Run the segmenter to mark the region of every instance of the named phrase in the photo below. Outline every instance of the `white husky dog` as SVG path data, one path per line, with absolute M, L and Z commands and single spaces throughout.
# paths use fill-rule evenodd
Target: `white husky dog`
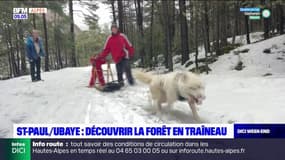
M 135 78 L 140 81 L 149 85 L 152 99 L 159 112 L 161 111 L 161 104 L 166 102 L 170 108 L 176 100 L 187 100 L 190 107 L 192 111 L 193 116 L 196 121 L 201 122 L 196 109 L 196 104 L 200 105 L 205 98 L 205 88 L 199 76 L 190 72 L 185 71 L 173 72 L 167 74 L 159 75 L 154 75 L 136 70 L 134 73 Z

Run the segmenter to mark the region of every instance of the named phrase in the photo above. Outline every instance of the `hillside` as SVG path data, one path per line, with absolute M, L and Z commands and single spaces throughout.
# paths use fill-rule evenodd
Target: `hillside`
M 277 36 L 277 37 L 266 40 L 237 48 L 229 53 L 225 55 L 220 57 L 218 61 L 209 67 L 213 70 L 212 74 L 222 74 L 226 71 L 227 75 L 234 74 L 248 76 L 259 76 L 267 74 L 280 75 L 285 74 L 285 35 Z M 239 62 L 243 63 L 242 71 L 236 71 L 235 68 Z

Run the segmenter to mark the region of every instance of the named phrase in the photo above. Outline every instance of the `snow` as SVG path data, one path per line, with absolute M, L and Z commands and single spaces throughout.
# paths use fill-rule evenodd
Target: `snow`
M 179 63 L 178 60 L 179 59 L 181 60 L 181 55 L 175 55 L 174 57 L 173 55 L 173 60 L 174 64 L 173 68 L 176 70 L 181 70 L 183 69 L 190 70 L 194 68 L 195 68 L 195 64 L 189 65 L 186 69 L 185 66 L 181 66 L 181 61 Z M 264 39 L 263 36 L 263 32 L 252 32 L 254 33 L 250 33 L 250 39 L 251 43 L 255 43 L 260 41 Z M 235 44 L 246 45 L 247 43 L 246 39 L 246 35 L 237 35 L 236 37 Z M 202 45 L 198 47 L 198 53 L 199 51 L 198 58 L 199 59 L 205 58 L 205 50 L 204 45 Z M 189 61 L 193 61 L 195 58 L 195 53 L 193 52 L 194 53 L 190 53 L 189 56 L 190 57 Z M 162 66 L 156 68 L 156 69 L 164 72 L 168 69 L 166 69 Z M 228 38 L 227 39 L 228 43 L 232 44 L 232 37 Z M 205 65 L 201 62 L 197 63 L 200 65 Z M 159 55 L 159 57 L 163 57 L 163 55 Z M 209 52 L 208 55 L 210 54 Z M 185 64 L 187 64 L 186 62 Z
M 274 75 L 284 74 L 285 72 L 284 62 L 285 62 L 285 35 L 280 36 L 253 44 L 247 45 L 237 48 L 233 51 L 225 55 L 220 57 L 218 61 L 209 67 L 213 70 L 213 74 L 224 74 L 225 70 L 229 74 L 235 74 L 247 76 L 254 76 L 262 75 L 267 73 L 271 73 Z M 238 63 L 239 59 L 244 63 L 245 67 L 242 72 L 237 71 L 233 70 L 234 66 Z M 234 52 L 243 50 L 245 49 L 249 49 L 248 53 L 241 53 L 236 56 Z M 272 54 L 263 53 L 264 49 L 269 49 L 270 47 Z
M 259 77 L 238 77 L 227 75 L 210 75 L 204 77 L 207 84 L 206 92 L 207 98 L 200 111 L 200 115 L 203 117 L 207 117 L 209 122 L 223 123 L 242 122 L 285 122 L 284 112 L 285 114 L 285 99 L 283 95 L 285 90 L 285 76 Z
M 218 122 L 285 122 L 284 112 L 285 114 L 285 97 L 283 96 L 285 89 L 285 35 L 252 44 L 243 46 L 236 49 L 228 54 L 219 57 L 218 61 L 210 65 L 212 72 L 208 75 L 204 75 L 205 80 L 207 83 L 207 91 L 206 95 L 210 95 L 205 102 L 202 109 L 206 109 L 209 116 L 220 111 L 220 118 Z M 240 59 L 245 67 L 242 71 L 233 70 Z M 263 53 L 263 49 L 271 48 L 272 55 Z M 249 49 L 248 53 L 241 53 L 238 55 L 235 54 L 236 51 L 240 51 L 245 49 Z M 209 122 L 216 121 L 218 120 L 210 116 Z M 272 74 L 272 76 L 263 76 L 268 73 Z
M 264 32 L 252 32 L 254 33 L 250 33 L 250 39 L 251 43 L 254 43 L 260 41 L 264 39 L 264 35 L 263 37 Z M 236 38 L 235 43 L 238 44 L 243 44 L 243 45 L 247 44 L 246 37 L 246 35 L 240 35 L 236 36 Z M 229 43 L 232 43 L 232 37 L 227 39 Z
M 195 123 L 188 105 L 183 102 L 176 102 L 171 110 L 163 106 L 163 113 L 159 115 L 154 114 L 155 109 L 151 106 L 148 89 L 147 85 L 138 82 L 135 86 L 126 85 L 122 90 L 112 93 L 104 93 L 86 87 L 88 83 L 91 67 L 84 67 L 80 68 L 68 68 L 57 71 L 42 73 L 43 81 L 32 83 L 29 76 L 25 76 L 7 80 L 0 81 L 0 137 L 12 137 L 12 124 L 17 123 L 120 123 Z M 204 122 L 211 123 L 257 122 L 285 122 L 285 99 L 284 95 L 285 91 L 285 61 L 279 58 L 285 58 L 285 36 L 279 36 L 271 39 L 240 47 L 234 51 L 241 50 L 246 48 L 250 49 L 248 53 L 241 53 L 237 55 L 233 52 L 219 57 L 218 61 L 209 66 L 213 71 L 208 75 L 201 75 L 206 84 L 206 99 L 202 105 L 198 106 L 200 115 Z M 239 60 L 243 62 L 245 66 L 244 70 L 238 71 L 233 69 Z M 267 48 L 272 48 L 272 54 L 266 54 L 262 52 Z M 273 76 L 262 76 L 267 73 L 271 73 Z

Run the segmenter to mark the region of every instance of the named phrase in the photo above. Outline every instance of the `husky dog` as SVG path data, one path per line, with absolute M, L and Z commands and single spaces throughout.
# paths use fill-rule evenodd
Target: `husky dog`
M 186 100 L 191 108 L 193 116 L 196 121 L 201 122 L 196 109 L 196 104 L 200 105 L 205 98 L 205 88 L 199 76 L 190 72 L 185 71 L 173 72 L 161 75 L 154 75 L 140 71 L 135 71 L 134 74 L 135 78 L 144 83 L 148 84 L 150 89 L 152 99 L 159 112 L 161 111 L 161 107 L 162 103 L 166 102 L 170 108 L 176 100 Z

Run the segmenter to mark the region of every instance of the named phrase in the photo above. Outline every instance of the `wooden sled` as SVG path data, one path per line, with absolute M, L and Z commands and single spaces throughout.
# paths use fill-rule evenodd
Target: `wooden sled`
M 104 88 L 101 87 L 95 84 L 99 84 L 99 83 L 95 83 L 94 88 L 100 91 L 105 92 L 112 92 L 118 90 L 122 87 L 117 81 L 114 81 L 113 73 L 111 69 L 110 62 L 109 60 L 107 63 L 107 68 L 106 70 L 102 70 L 103 72 L 103 76 L 105 72 L 107 76 L 107 82 L 104 87 Z M 94 68 L 93 71 L 93 73 L 95 77 L 95 82 L 96 82 L 97 72 L 96 68 Z M 111 78 L 112 81 L 110 81 L 110 76 Z

